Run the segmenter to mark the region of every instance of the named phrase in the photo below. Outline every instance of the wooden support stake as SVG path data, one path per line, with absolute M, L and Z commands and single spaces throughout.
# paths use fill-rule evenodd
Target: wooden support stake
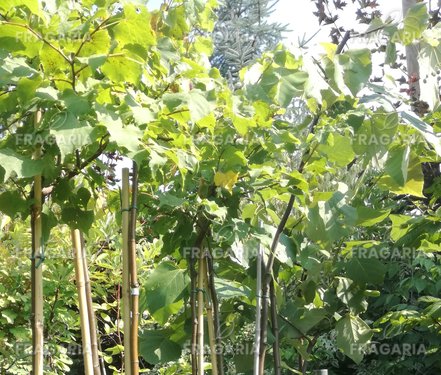
M 97 331 L 97 327 L 95 313 L 93 307 L 93 303 L 91 286 L 88 267 L 87 260 L 85 245 L 84 239 L 81 233 L 81 245 L 83 265 L 85 284 L 86 295 L 88 314 L 89 324 L 91 343 L 92 356 L 93 362 L 93 371 L 94 375 L 101 375 L 100 360 L 98 342 Z
M 138 186 L 138 171 L 136 162 L 133 162 L 132 177 L 132 198 L 130 215 L 129 244 L 129 253 L 131 290 L 131 308 L 132 312 L 131 329 L 131 349 L 132 375 L 138 375 L 139 373 L 138 335 L 139 317 L 139 286 L 137 274 L 137 262 L 136 239 L 137 202 Z
M 197 293 L 198 299 L 198 312 L 197 310 L 198 318 L 198 375 L 204 375 L 204 276 L 206 272 L 204 252 L 202 250 L 200 253 L 198 272 L 198 289 Z
M 130 291 L 129 253 L 129 245 L 128 241 L 129 229 L 129 168 L 123 168 L 122 171 L 122 269 L 122 290 L 123 312 L 124 351 L 124 367 L 126 375 L 132 375 L 131 350 L 131 328 Z
M 82 340 L 82 347 L 85 375 L 93 375 L 93 364 L 91 344 L 90 329 L 86 291 L 86 285 L 84 271 L 84 265 L 80 231 L 77 229 L 72 229 L 71 233 L 73 248 L 75 270 L 79 304 L 80 320 Z
M 261 325 L 261 305 L 262 299 L 261 295 L 262 285 L 262 261 L 263 257 L 262 250 L 262 246 L 259 242 L 258 251 L 256 261 L 257 273 L 256 280 L 256 307 L 255 330 L 254 355 L 254 362 L 253 375 L 259 375 L 260 351 Z
M 43 267 L 44 255 L 42 239 L 42 219 L 41 215 L 42 207 L 42 177 L 39 175 L 34 177 L 34 203 L 32 209 L 32 253 L 31 272 L 32 328 L 32 333 L 33 349 L 32 354 L 33 358 L 32 371 L 33 375 L 43 375 L 44 359 L 44 333 L 43 326 L 44 322 L 43 307 Z M 34 118 L 34 127 L 37 129 L 41 120 L 41 112 L 37 111 Z M 38 160 L 41 156 L 41 148 L 39 145 L 35 150 L 33 158 Z

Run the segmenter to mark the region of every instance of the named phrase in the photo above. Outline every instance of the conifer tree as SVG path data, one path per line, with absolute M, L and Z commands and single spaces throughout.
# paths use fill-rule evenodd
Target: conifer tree
M 270 50 L 275 47 L 282 38 L 282 33 L 286 31 L 286 27 L 278 23 L 271 22 L 269 19 L 274 10 L 278 0 L 223 0 L 217 12 L 218 20 L 214 32 L 214 45 L 215 49 L 211 59 L 212 64 L 220 70 L 222 75 L 228 79 L 233 85 L 237 85 L 238 79 L 239 71 L 258 57 L 265 51 Z

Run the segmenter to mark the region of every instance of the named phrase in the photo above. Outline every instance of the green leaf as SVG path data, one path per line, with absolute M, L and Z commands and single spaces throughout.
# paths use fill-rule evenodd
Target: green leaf
M 7 51 L 11 53 L 15 56 L 18 55 L 22 55 L 31 58 L 38 56 L 39 52 L 43 45 L 43 42 L 38 39 L 35 35 L 28 31 L 20 27 L 4 24 L 0 24 L 0 50 L 2 49 Z
M 231 280 L 227 280 L 215 277 L 214 282 L 215 280 L 215 287 L 219 298 L 222 299 L 240 298 L 243 297 L 250 298 L 251 291 L 249 287 L 240 283 Z
M 415 39 L 419 39 L 424 31 L 427 27 L 429 16 L 426 4 L 421 2 L 409 9 L 404 19 L 404 26 L 402 30 L 399 30 L 399 34 L 400 38 L 404 45 L 408 45 L 412 43 Z
M 146 308 L 160 324 L 165 324 L 170 316 L 178 311 L 182 307 L 183 303 L 179 298 L 189 284 L 189 279 L 184 270 L 179 268 L 171 262 L 166 262 L 161 263 L 148 277 L 143 287 L 143 300 Z
M 131 4 L 124 5 L 124 17 L 113 29 L 114 37 L 117 41 L 120 47 L 136 44 L 143 47 L 145 50 L 148 47 L 156 44 L 156 40 L 155 35 L 151 27 L 150 19 L 151 17 L 145 6 L 136 7 L 135 5 Z
M 354 257 L 346 264 L 346 269 L 348 277 L 357 282 L 361 284 L 380 284 L 383 282 L 386 271 L 385 265 L 377 259 L 373 258 L 362 258 Z
M 197 122 L 210 114 L 212 110 L 210 104 L 202 94 L 196 91 L 192 91 L 188 96 L 188 105 L 190 112 L 192 122 Z
M 300 71 L 294 73 L 290 73 L 287 71 L 281 71 L 279 84 L 278 87 L 277 99 L 279 104 L 284 107 L 287 107 L 291 102 L 293 98 L 301 96 L 303 94 L 305 82 L 307 81 L 308 75 L 306 72 Z
M 437 155 L 441 157 L 441 137 L 435 134 L 432 126 L 421 120 L 412 114 L 405 112 L 401 112 L 401 117 L 420 133 L 425 139 L 436 151 Z
M 174 333 L 169 330 L 148 330 L 141 333 L 139 337 L 139 347 L 141 356 L 149 363 L 153 365 L 160 363 L 164 363 L 177 360 L 181 355 L 181 347 L 169 338 Z
M 319 146 L 318 150 L 326 154 L 328 160 L 334 163 L 338 166 L 342 167 L 346 166 L 355 158 L 355 154 L 352 147 L 352 140 L 347 137 L 341 135 L 337 133 L 333 134 L 330 134 L 328 138 L 328 144 Z
M 85 146 L 93 143 L 94 137 L 92 136 L 93 128 L 86 123 L 80 122 L 72 112 L 68 111 L 64 111 L 55 115 L 51 120 L 52 124 L 50 130 L 50 134 L 53 135 L 60 150 L 60 151 L 63 162 L 66 157 Z
M 339 320 L 336 325 L 337 339 L 337 346 L 342 352 L 358 364 L 362 361 L 367 345 L 372 337 L 373 332 L 365 322 L 359 317 L 348 314 Z
M 415 155 L 411 155 L 411 159 L 409 163 L 409 168 L 407 172 L 407 180 L 404 185 L 400 185 L 391 177 L 387 175 L 380 178 L 378 182 L 378 186 L 383 189 L 388 190 L 396 194 L 412 195 L 418 197 L 424 197 L 423 191 L 424 183 L 424 177 L 421 166 L 419 163 L 419 159 Z
M 13 324 L 18 314 L 15 311 L 8 309 L 1 311 L 1 314 L 4 319 L 5 317 L 6 322 L 9 324 Z
M 108 30 L 99 30 L 86 38 L 87 40 L 80 52 L 80 56 L 84 56 L 89 57 L 89 63 L 94 70 L 97 66 L 96 59 L 100 56 L 105 56 L 109 51 L 111 47 L 111 39 L 107 31 Z M 95 62 L 90 60 L 95 59 Z
M 362 49 L 358 50 L 351 50 L 342 54 L 337 56 L 337 60 L 344 70 L 344 82 L 354 96 L 363 88 L 368 81 L 372 73 L 372 69 L 371 54 L 369 49 Z
M 44 44 L 40 51 L 40 60 L 42 65 L 44 69 L 45 74 L 49 75 L 59 73 L 63 74 L 70 70 L 70 67 L 68 63 L 59 52 L 50 47 L 46 44 Z
M 78 229 L 83 232 L 87 233 L 91 227 L 94 221 L 94 211 L 83 210 L 77 207 L 69 206 L 63 208 L 61 214 L 62 222 L 66 224 L 73 229 Z
M 13 218 L 19 213 L 24 213 L 30 210 L 30 202 L 23 199 L 19 191 L 8 191 L 0 194 L 0 211 L 12 218 Z
M 389 216 L 391 210 L 377 210 L 362 206 L 363 207 L 357 207 L 357 214 L 358 218 L 357 220 L 357 224 L 366 227 L 370 227 L 383 221 Z
M 1 9 L 6 12 L 8 12 L 12 9 L 23 6 L 27 7 L 30 11 L 36 15 L 40 15 L 39 1 L 37 0 L 3 0 L 0 4 L 0 9 Z
M 0 56 L 2 63 L 0 66 L 0 85 L 5 85 L 18 83 L 21 78 L 26 77 L 30 77 L 38 75 L 38 72 L 29 66 L 24 58 L 16 58 L 12 59 L 8 57 L 4 58 L 0 53 Z
M 169 8 L 166 18 L 165 16 L 165 23 L 167 27 L 167 34 L 173 38 L 178 40 L 183 38 L 189 31 L 189 27 L 186 19 L 185 8 L 184 6 L 177 6 Z
M 161 193 L 160 192 L 159 197 L 160 202 L 159 207 L 165 206 L 164 205 L 172 207 L 178 207 L 183 205 L 186 201 L 185 199 L 181 198 L 169 193 Z
M 406 146 L 400 146 L 389 151 L 389 157 L 387 161 L 386 160 L 385 170 L 394 181 L 400 186 L 404 186 L 407 180 L 408 173 L 410 152 L 410 148 Z
M 284 312 L 286 316 L 291 323 L 296 329 L 289 333 L 290 337 L 295 338 L 299 338 L 305 335 L 318 324 L 327 317 L 327 313 L 325 309 L 318 309 L 314 308 L 312 309 L 302 308 L 304 307 L 299 308 L 293 303 L 289 303 L 285 308 Z
M 139 150 L 140 140 L 144 134 L 140 129 L 133 125 L 128 125 L 124 126 L 120 116 L 116 113 L 111 110 L 99 105 L 96 106 L 97 115 L 99 122 L 106 127 L 110 135 L 111 141 L 115 142 L 118 146 L 123 147 L 129 151 L 134 153 Z
M 3 169 L 4 171 L 4 180 L 6 180 L 15 172 L 18 178 L 27 178 L 42 174 L 43 169 L 45 165 L 45 160 L 41 159 L 37 160 L 33 160 L 29 157 L 20 155 L 9 149 L 0 149 L 0 170 Z
M 115 83 L 131 83 L 135 85 L 139 84 L 142 74 L 143 70 L 143 66 L 141 62 L 136 59 L 132 58 L 129 53 L 124 53 L 123 55 L 111 57 L 108 57 L 105 62 L 101 67 L 101 70 L 109 79 Z M 102 64 L 102 59 L 98 60 L 98 64 Z
M 9 330 L 14 336 L 17 340 L 25 340 L 30 338 L 31 334 L 29 330 L 23 327 L 12 327 L 14 328 L 10 328 Z

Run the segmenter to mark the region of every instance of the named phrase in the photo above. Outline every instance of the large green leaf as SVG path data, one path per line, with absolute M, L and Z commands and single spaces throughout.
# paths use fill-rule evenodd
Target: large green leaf
M 355 155 L 352 146 L 352 140 L 349 138 L 341 135 L 337 133 L 333 134 L 330 134 L 328 138 L 328 144 L 319 146 L 318 150 L 326 154 L 327 160 L 334 163 L 338 166 L 343 167 L 347 165 L 354 159 Z
M 409 9 L 404 19 L 404 25 L 403 29 L 399 31 L 400 40 L 406 45 L 410 44 L 416 39 L 420 38 L 422 34 L 427 27 L 429 16 L 426 5 L 423 1 Z
M 112 81 L 115 83 L 131 83 L 137 85 L 140 81 L 143 71 L 143 67 L 142 63 L 135 58 L 131 57 L 129 53 L 124 52 L 123 54 L 107 58 L 104 63 L 101 67 L 101 71 Z M 98 65 L 102 64 L 104 58 L 100 58 Z
M 170 339 L 172 332 L 169 330 L 148 330 L 141 333 L 139 337 L 139 348 L 141 356 L 149 363 L 153 365 L 160 363 L 164 363 L 176 360 L 181 356 L 181 347 L 175 342 Z
M 364 258 L 354 257 L 346 264 L 347 275 L 353 280 L 359 283 L 366 284 L 380 284 L 383 282 L 386 270 L 385 266 L 380 260 L 373 258 Z
M 21 55 L 33 58 L 38 55 L 43 43 L 32 33 L 14 25 L 0 24 L 0 50 L 3 49 L 10 52 L 14 55 Z
M 217 294 L 220 299 L 227 299 L 244 297 L 248 298 L 250 297 L 251 291 L 249 287 L 240 283 L 233 281 L 219 278 L 215 278 L 215 285 Z
M 18 191 L 8 191 L 0 194 L 0 211 L 12 218 L 14 218 L 17 214 L 21 213 L 25 213 L 26 211 L 30 211 L 30 202 L 23 199 L 23 198 Z
M 133 125 L 124 125 L 120 115 L 112 110 L 98 105 L 96 109 L 99 122 L 106 127 L 110 135 L 111 141 L 115 142 L 118 146 L 123 147 L 133 154 L 139 150 L 140 140 L 144 133 L 137 127 Z
M 441 137 L 433 132 L 433 127 L 418 118 L 414 115 L 410 113 L 406 112 L 401 112 L 401 117 L 419 132 L 425 139 L 434 149 L 436 151 L 437 155 L 441 157 Z
M 60 150 L 62 161 L 67 156 L 71 154 L 85 146 L 93 143 L 94 137 L 92 136 L 93 128 L 86 123 L 80 122 L 74 114 L 68 110 L 64 112 L 61 112 L 55 115 L 51 120 L 50 134 L 53 135 Z
M 280 70 L 279 72 L 280 76 L 279 80 L 277 96 L 277 101 L 281 106 L 286 107 L 290 104 L 293 98 L 297 97 L 302 96 L 304 89 L 305 82 L 307 81 L 308 75 L 306 72 L 300 71 L 292 73 L 288 70 Z
M 27 8 L 33 13 L 36 15 L 40 15 L 39 1 L 37 0 L 3 0 L 0 4 L 0 9 L 6 12 L 6 13 L 10 11 L 11 9 L 15 9 L 17 7 L 21 7 L 23 6 Z
M 421 166 L 419 163 L 419 158 L 415 155 L 410 155 L 409 167 L 407 173 L 407 179 L 403 185 L 398 183 L 389 175 L 385 175 L 379 179 L 378 186 L 383 189 L 390 191 L 396 194 L 412 195 L 418 197 L 424 197 L 423 191 L 424 183 L 424 177 Z
M 4 171 L 4 180 L 6 180 L 15 172 L 18 178 L 26 178 L 33 177 L 42 173 L 44 167 L 46 163 L 46 161 L 42 159 L 37 160 L 33 160 L 28 156 L 24 156 L 18 154 L 12 150 L 8 149 L 0 149 L 0 172 L 2 168 Z
M 363 88 L 368 81 L 372 73 L 372 69 L 371 54 L 369 49 L 362 49 L 358 50 L 351 50 L 337 56 L 337 60 L 343 69 L 344 71 L 344 82 L 354 96 Z
M 337 339 L 337 345 L 340 350 L 350 358 L 354 360 L 357 364 L 361 362 L 364 356 L 364 352 L 373 334 L 373 332 L 365 322 L 359 317 L 348 314 L 339 320 L 336 325 Z
M 284 312 L 287 318 L 295 329 L 291 330 L 288 325 L 287 327 L 288 331 L 291 338 L 299 338 L 305 335 L 316 326 L 324 319 L 326 318 L 327 314 L 326 309 L 319 309 L 315 308 L 311 309 L 307 309 L 302 307 L 300 308 L 293 303 L 289 303 L 283 312 Z
M 171 262 L 166 261 L 161 263 L 148 277 L 143 287 L 142 296 L 145 306 L 141 306 L 148 310 L 160 324 L 165 324 L 170 316 L 178 311 L 183 305 L 183 301 L 178 299 L 187 287 L 189 282 L 189 279 L 184 270 L 179 268 Z
M 400 146 L 389 151 L 389 156 L 385 166 L 385 170 L 392 179 L 400 186 L 404 186 L 407 180 L 409 164 L 410 152 L 410 148 L 406 146 Z
M 81 208 L 73 206 L 68 206 L 63 208 L 61 214 L 62 222 L 74 229 L 79 229 L 82 231 L 87 233 L 91 227 L 94 221 L 94 212 L 89 210 L 82 210 Z
M 210 114 L 212 109 L 210 105 L 206 98 L 200 93 L 196 91 L 191 91 L 188 96 L 188 107 L 190 111 L 191 118 L 193 122 L 197 122 Z
M 390 215 L 390 210 L 378 210 L 367 207 L 361 206 L 363 207 L 357 207 L 357 225 L 368 227 L 374 226 L 376 224 L 380 223 L 386 219 Z
M 124 17 L 113 29 L 114 36 L 121 47 L 136 44 L 143 47 L 145 49 L 150 46 L 156 44 L 156 38 L 150 24 L 150 14 L 144 6 L 137 7 L 133 4 L 128 4 L 124 6 Z

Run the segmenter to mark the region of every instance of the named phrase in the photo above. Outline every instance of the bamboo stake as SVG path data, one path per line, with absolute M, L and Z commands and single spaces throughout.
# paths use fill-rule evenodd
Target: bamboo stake
M 213 309 L 211 301 L 208 292 L 205 304 L 206 309 L 207 313 L 207 321 L 209 338 L 211 359 L 212 365 L 212 375 L 218 375 L 217 351 L 216 350 L 216 339 L 214 322 L 213 315 Z M 206 266 L 204 276 L 204 288 L 207 292 L 209 290 L 209 284 L 207 271 L 208 269 Z
M 198 365 L 197 360 L 197 340 L 198 328 L 197 311 L 196 302 L 197 274 L 195 270 L 195 266 L 196 260 L 193 247 L 191 254 L 189 266 L 190 270 L 191 284 L 191 292 L 190 296 L 191 316 L 192 330 L 191 347 L 191 357 L 192 371 L 192 375 L 197 375 L 198 371 L 197 370 Z
M 134 375 L 139 375 L 139 370 L 138 338 L 139 314 L 139 286 L 137 274 L 137 263 L 136 240 L 136 230 L 137 208 L 138 178 L 137 162 L 133 162 L 132 177 L 132 196 L 129 236 L 129 259 L 130 265 L 131 297 L 131 308 L 132 312 L 131 331 L 131 351 L 132 373 Z
M 122 289 L 123 311 L 124 349 L 124 366 L 126 375 L 132 375 L 131 350 L 130 346 L 131 342 L 130 338 L 131 334 L 130 323 L 131 319 L 130 314 L 130 285 L 129 262 L 129 250 L 128 245 L 129 223 L 129 168 L 123 168 L 122 171 L 122 269 Z
M 262 275 L 262 247 L 260 243 L 259 243 L 257 256 L 256 261 L 257 272 L 256 281 L 256 309 L 255 332 L 254 354 L 254 358 L 253 375 L 259 375 L 260 348 L 261 326 L 261 305 Z
M 43 277 L 42 273 L 44 256 L 42 238 L 42 219 L 41 215 L 42 205 L 42 177 L 39 175 L 34 177 L 34 204 L 32 210 L 32 253 L 31 272 L 32 316 L 33 360 L 32 371 L 33 375 L 43 375 L 44 359 L 43 353 L 44 337 L 43 326 L 44 322 L 43 307 Z M 34 127 L 38 128 L 41 118 L 41 112 L 37 111 L 34 118 Z M 33 158 L 37 159 L 41 157 L 41 148 L 39 145 L 34 152 Z
M 76 282 L 78 293 L 80 317 L 80 321 L 82 338 L 82 348 L 84 363 L 85 375 L 93 375 L 93 363 L 91 347 L 90 326 L 89 321 L 85 282 L 84 267 L 84 263 L 82 258 L 81 239 L 80 231 L 77 229 L 72 229 L 71 233 L 73 246 L 74 260 L 76 278 Z
M 200 252 L 198 275 L 198 330 L 198 375 L 204 375 L 204 288 L 204 274 L 206 274 L 205 265 L 205 259 L 203 251 Z
M 91 286 L 86 254 L 85 247 L 84 238 L 81 233 L 81 245 L 83 265 L 85 284 L 86 297 L 88 314 L 90 335 L 91 341 L 91 345 L 93 364 L 93 371 L 94 375 L 101 375 L 101 372 L 99 358 L 99 352 L 97 334 L 97 327 L 95 313 L 93 308 L 93 304 Z

